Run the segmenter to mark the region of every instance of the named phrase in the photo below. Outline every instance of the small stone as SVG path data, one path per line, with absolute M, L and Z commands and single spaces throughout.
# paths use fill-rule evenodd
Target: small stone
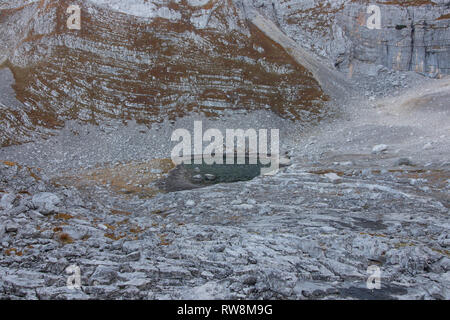
M 336 231 L 336 229 L 332 227 L 328 226 L 324 226 L 320 228 L 322 232 L 327 233 L 331 233 Z
M 40 213 L 47 215 L 53 213 L 54 213 L 58 210 L 57 207 L 59 205 L 60 201 L 59 197 L 56 195 L 52 193 L 47 192 L 43 192 L 37 194 L 33 196 L 32 201 Z
M 115 282 L 117 279 L 117 272 L 115 268 L 110 266 L 105 266 L 99 265 L 101 266 L 98 266 L 94 273 L 91 277 L 92 281 L 92 284 L 97 285 L 108 285 Z
M 339 291 L 335 288 L 330 288 L 326 289 L 326 294 L 331 295 L 335 295 L 339 293 Z
M 196 203 L 192 200 L 189 200 L 185 202 L 186 207 L 194 207 Z
M 439 300 L 445 300 L 445 298 L 441 293 L 437 292 L 433 293 L 431 295 L 434 299 Z
M 384 152 L 388 150 L 388 146 L 384 144 L 379 144 L 381 145 L 377 145 L 373 147 L 372 152 L 374 154 L 376 154 Z
M 205 179 L 209 181 L 214 181 L 216 178 L 216 176 L 212 174 L 205 174 Z
M 13 194 L 7 193 L 2 196 L 0 202 L 0 207 L 6 210 L 13 208 L 13 203 L 16 198 L 17 197 Z
M 15 207 L 14 207 L 8 211 L 10 215 L 17 216 L 29 210 L 30 209 L 26 206 L 24 205 L 20 205 Z
M 444 248 L 446 248 L 450 247 L 450 237 L 449 239 L 445 239 L 441 240 L 439 244 Z
M 5 231 L 8 233 L 17 232 L 18 230 L 18 225 L 17 225 L 13 223 L 10 223 L 5 226 Z
M 125 259 L 127 261 L 139 261 L 141 257 L 141 253 L 138 251 L 131 253 L 126 256 Z
M 328 173 L 324 175 L 325 177 L 333 183 L 336 184 L 342 182 L 342 178 L 335 173 Z
M 412 166 L 413 164 L 409 158 L 401 158 L 397 160 L 395 164 L 398 166 L 404 165 L 408 166 Z
M 257 278 L 254 276 L 250 276 L 246 278 L 245 278 L 243 282 L 243 284 L 253 286 L 257 283 Z
M 306 290 L 302 290 L 301 292 L 303 296 L 307 298 L 311 297 L 312 293 L 310 291 Z
M 219 253 L 224 252 L 225 248 L 226 249 L 225 245 L 220 245 L 218 246 L 217 246 L 213 248 L 213 252 Z
M 291 159 L 290 159 L 286 157 L 281 157 L 279 160 L 279 166 L 282 167 L 286 167 L 292 165 L 292 163 Z
M 325 292 L 323 290 L 317 289 L 313 291 L 312 294 L 313 296 L 318 297 L 323 296 Z
M 257 264 L 257 260 L 256 259 L 252 257 L 248 257 L 248 259 L 247 259 L 249 264 Z
M 205 278 L 210 279 L 214 278 L 214 276 L 211 272 L 207 271 L 203 271 L 201 274 L 201 276 Z
M 424 145 L 423 149 L 426 150 L 432 149 L 432 144 L 430 143 L 428 143 Z

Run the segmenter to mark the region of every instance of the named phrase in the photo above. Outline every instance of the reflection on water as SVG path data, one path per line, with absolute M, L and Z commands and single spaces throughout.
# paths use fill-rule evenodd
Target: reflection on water
M 248 157 L 241 157 L 242 163 L 241 165 L 237 158 L 239 157 L 235 156 L 234 165 L 226 164 L 226 156 L 224 156 L 223 164 L 208 164 L 204 161 L 200 164 L 190 163 L 192 164 L 182 164 L 184 174 L 186 179 L 195 185 L 204 186 L 220 183 L 228 183 L 251 180 L 261 174 L 261 168 L 267 168 L 271 165 L 263 164 L 255 158 L 251 159 Z
M 270 164 L 264 164 L 271 158 L 264 157 L 264 161 L 259 161 L 256 155 L 242 155 L 234 154 L 234 164 L 226 164 L 226 155 L 224 155 L 223 164 L 207 164 L 202 156 L 202 163 L 197 164 L 193 161 L 189 164 L 182 163 L 169 172 L 167 177 L 162 178 L 157 184 L 160 189 L 166 192 L 171 192 L 201 188 L 220 183 L 230 183 L 242 181 L 249 181 L 262 174 L 262 168 L 270 168 Z M 192 159 L 198 158 L 195 155 Z

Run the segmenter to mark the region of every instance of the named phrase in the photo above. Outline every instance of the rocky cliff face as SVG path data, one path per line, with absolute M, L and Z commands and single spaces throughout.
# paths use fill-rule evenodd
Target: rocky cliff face
M 299 46 L 325 59 L 321 62 L 351 74 L 357 72 L 376 74 L 381 65 L 392 69 L 416 71 L 434 77 L 450 73 L 449 42 L 449 2 L 441 0 L 403 1 L 378 1 L 381 17 L 381 30 L 367 28 L 369 2 L 351 0 L 204 0 L 154 1 L 136 0 L 124 1 L 15 0 L 0 3 L 0 63 L 9 67 L 15 80 L 3 83 L 9 88 L 12 81 L 17 101 L 12 101 L 7 88 L 1 90 L 4 97 L 0 112 L 2 145 L 32 140 L 30 133 L 60 127 L 68 118 L 99 124 L 110 119 L 134 119 L 148 124 L 185 115 L 190 112 L 203 113 L 210 116 L 221 116 L 232 110 L 271 110 L 285 118 L 313 122 L 327 116 L 323 104 L 328 98 L 321 86 L 320 79 L 287 49 L 259 30 L 252 22 L 251 13 L 256 10 L 275 25 Z M 81 6 L 81 30 L 67 29 L 68 7 L 74 4 Z
M 299 43 L 332 60 L 336 66 L 342 69 L 363 67 L 363 72 L 373 72 L 374 66 L 382 65 L 388 68 L 403 71 L 416 71 L 432 77 L 439 77 L 444 74 L 450 74 L 450 31 L 449 27 L 450 11 L 450 2 L 446 0 L 395 1 L 385 0 L 374 2 L 362 0 L 296 0 L 264 1 L 260 0 L 256 5 L 270 17 L 277 22 L 283 31 Z M 372 14 L 368 11 L 368 7 L 375 3 L 380 9 L 381 29 L 369 29 L 366 22 Z
M 90 1 L 59 1 L 47 0 L 2 10 L 2 35 L 7 41 L 2 53 L 14 75 L 17 99 L 24 105 L 25 115 L 16 114 L 15 122 L 54 127 L 62 125 L 64 120 L 77 119 L 93 123 L 104 123 L 107 119 L 135 120 L 149 124 L 195 112 L 219 117 L 231 111 L 267 109 L 291 119 L 314 121 L 321 117 L 321 104 L 327 99 L 317 82 L 307 70 L 297 63 L 280 47 L 247 22 L 242 10 L 230 1 L 177 1 L 167 6 L 157 2 L 133 1 L 139 7 L 129 7 L 120 2 Z M 81 30 L 67 30 L 66 23 L 68 16 L 66 10 L 71 4 L 79 4 L 81 8 Z M 9 139 L 3 143 L 11 143 L 15 132 L 4 132 Z

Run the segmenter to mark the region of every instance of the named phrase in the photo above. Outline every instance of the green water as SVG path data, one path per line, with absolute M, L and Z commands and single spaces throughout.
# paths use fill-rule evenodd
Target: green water
M 237 164 L 237 159 L 235 158 L 234 164 L 226 164 L 225 156 L 224 159 L 223 164 L 208 164 L 203 160 L 202 164 L 182 164 L 185 174 L 187 180 L 194 184 L 201 185 L 208 185 L 220 183 L 229 183 L 241 181 L 248 181 L 253 179 L 261 174 L 261 168 L 270 167 L 270 165 L 264 165 L 257 161 L 257 164 L 249 164 L 250 157 L 245 157 L 245 164 Z M 210 181 L 206 179 L 205 175 L 209 175 L 215 175 L 215 179 Z M 203 176 L 202 180 L 199 181 L 193 178 L 199 175 Z

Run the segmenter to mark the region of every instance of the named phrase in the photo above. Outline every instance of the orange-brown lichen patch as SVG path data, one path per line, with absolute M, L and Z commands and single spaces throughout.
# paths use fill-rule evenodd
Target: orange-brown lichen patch
M 36 168 L 28 167 L 25 166 L 26 169 L 27 169 L 31 177 L 32 177 L 37 181 L 41 180 L 41 179 L 37 174 L 35 171 L 41 171 L 41 169 L 40 168 Z M 22 169 L 24 166 L 20 165 L 16 162 L 10 161 L 1 161 L 4 165 L 12 167 L 16 166 L 20 169 Z M 19 193 L 24 194 L 31 194 L 27 191 L 21 190 L 23 191 L 19 191 Z
M 71 215 L 66 213 L 59 213 L 53 216 L 55 217 L 53 218 L 58 219 L 69 220 L 75 218 Z
M 163 210 L 157 209 L 159 210 L 155 210 L 150 213 L 153 214 L 161 216 L 163 218 L 165 218 L 170 214 L 166 211 L 168 210 Z
M 116 223 L 118 224 L 116 225 L 120 225 L 118 226 L 129 224 L 129 219 L 125 219 Z
M 319 170 L 312 170 L 308 171 L 308 173 L 320 175 L 328 174 L 329 173 L 334 173 L 339 176 L 341 176 L 341 177 L 345 175 L 345 173 L 341 171 L 330 169 L 321 169 Z
M 116 215 L 130 216 L 132 214 L 131 212 L 115 209 L 111 209 L 111 214 Z M 128 220 L 127 218 L 126 220 Z
M 435 169 L 431 170 L 415 169 L 410 170 L 396 170 L 394 171 L 400 173 L 399 177 L 403 178 L 416 179 L 425 179 L 430 184 L 436 187 L 443 189 L 447 184 L 447 182 L 450 178 L 450 172 L 443 170 Z
M 108 233 L 104 234 L 104 236 L 110 239 L 115 241 L 125 238 L 127 235 L 124 233 L 116 235 L 113 233 Z
M 428 5 L 434 6 L 437 4 L 430 0 L 379 0 L 375 3 L 382 5 L 391 5 L 405 7 L 421 6 Z M 355 3 L 366 4 L 371 4 L 374 2 L 371 0 L 350 0 Z
M 445 20 L 450 19 L 450 13 L 448 14 L 441 15 L 438 19 L 437 17 L 437 20 Z
M 59 232 L 56 236 L 57 240 L 64 245 L 66 244 L 70 244 L 74 242 L 73 238 L 69 235 L 70 234 Z
M 393 5 L 405 7 L 420 6 L 429 5 L 434 6 L 437 4 L 430 0 L 391 0 L 389 1 L 379 1 L 376 3 L 387 5 Z
M 66 185 L 73 185 L 77 187 L 85 187 L 95 185 L 106 185 L 117 193 L 126 197 L 130 197 L 136 195 L 142 198 L 150 198 L 163 191 L 151 185 L 153 183 L 165 176 L 175 166 L 170 159 L 154 159 L 148 162 L 120 164 L 112 167 L 101 167 L 84 171 L 79 173 L 58 178 L 53 181 L 55 183 L 63 183 Z M 110 213 L 121 215 L 130 215 L 131 213 L 125 211 L 114 209 Z M 159 169 L 161 173 L 152 173 L 154 169 Z
M 382 234 L 372 233 L 360 232 L 361 235 L 368 235 L 372 237 L 379 237 L 386 238 L 386 235 Z
M 117 230 L 115 229 L 117 228 L 109 224 L 105 224 L 106 227 L 111 230 L 113 231 Z
M 326 36 L 327 32 L 326 30 L 332 28 L 332 21 L 329 17 L 330 14 L 335 14 L 340 11 L 344 10 L 344 5 L 338 6 L 332 6 L 330 3 L 320 2 L 317 5 L 310 8 L 304 9 L 298 9 L 294 11 L 291 11 L 286 20 L 286 22 L 292 25 L 297 25 L 304 30 L 310 32 L 320 32 L 321 36 Z M 314 21 L 313 27 L 311 27 L 311 23 L 307 17 L 313 17 Z
M 18 250 L 19 249 L 13 248 L 8 248 L 10 249 L 5 249 L 5 255 L 9 256 L 13 253 L 17 256 L 22 256 L 23 254 L 23 252 Z
M 27 168 L 31 177 L 32 177 L 37 181 L 41 180 L 41 179 L 37 174 L 33 172 L 32 168 Z
M 9 161 L 3 161 L 3 165 L 4 164 L 8 166 L 17 166 L 19 165 L 15 162 Z
M 406 247 L 410 246 L 414 246 L 417 245 L 411 242 L 400 242 L 396 244 L 395 247 L 397 249 Z
M 166 237 L 168 236 L 165 234 L 161 234 L 160 236 L 159 234 L 160 241 L 160 245 L 164 246 L 168 246 L 168 245 L 172 244 L 173 241 L 167 241 Z
M 130 228 L 130 232 L 136 234 L 141 233 L 145 231 L 145 229 L 138 226 Z

